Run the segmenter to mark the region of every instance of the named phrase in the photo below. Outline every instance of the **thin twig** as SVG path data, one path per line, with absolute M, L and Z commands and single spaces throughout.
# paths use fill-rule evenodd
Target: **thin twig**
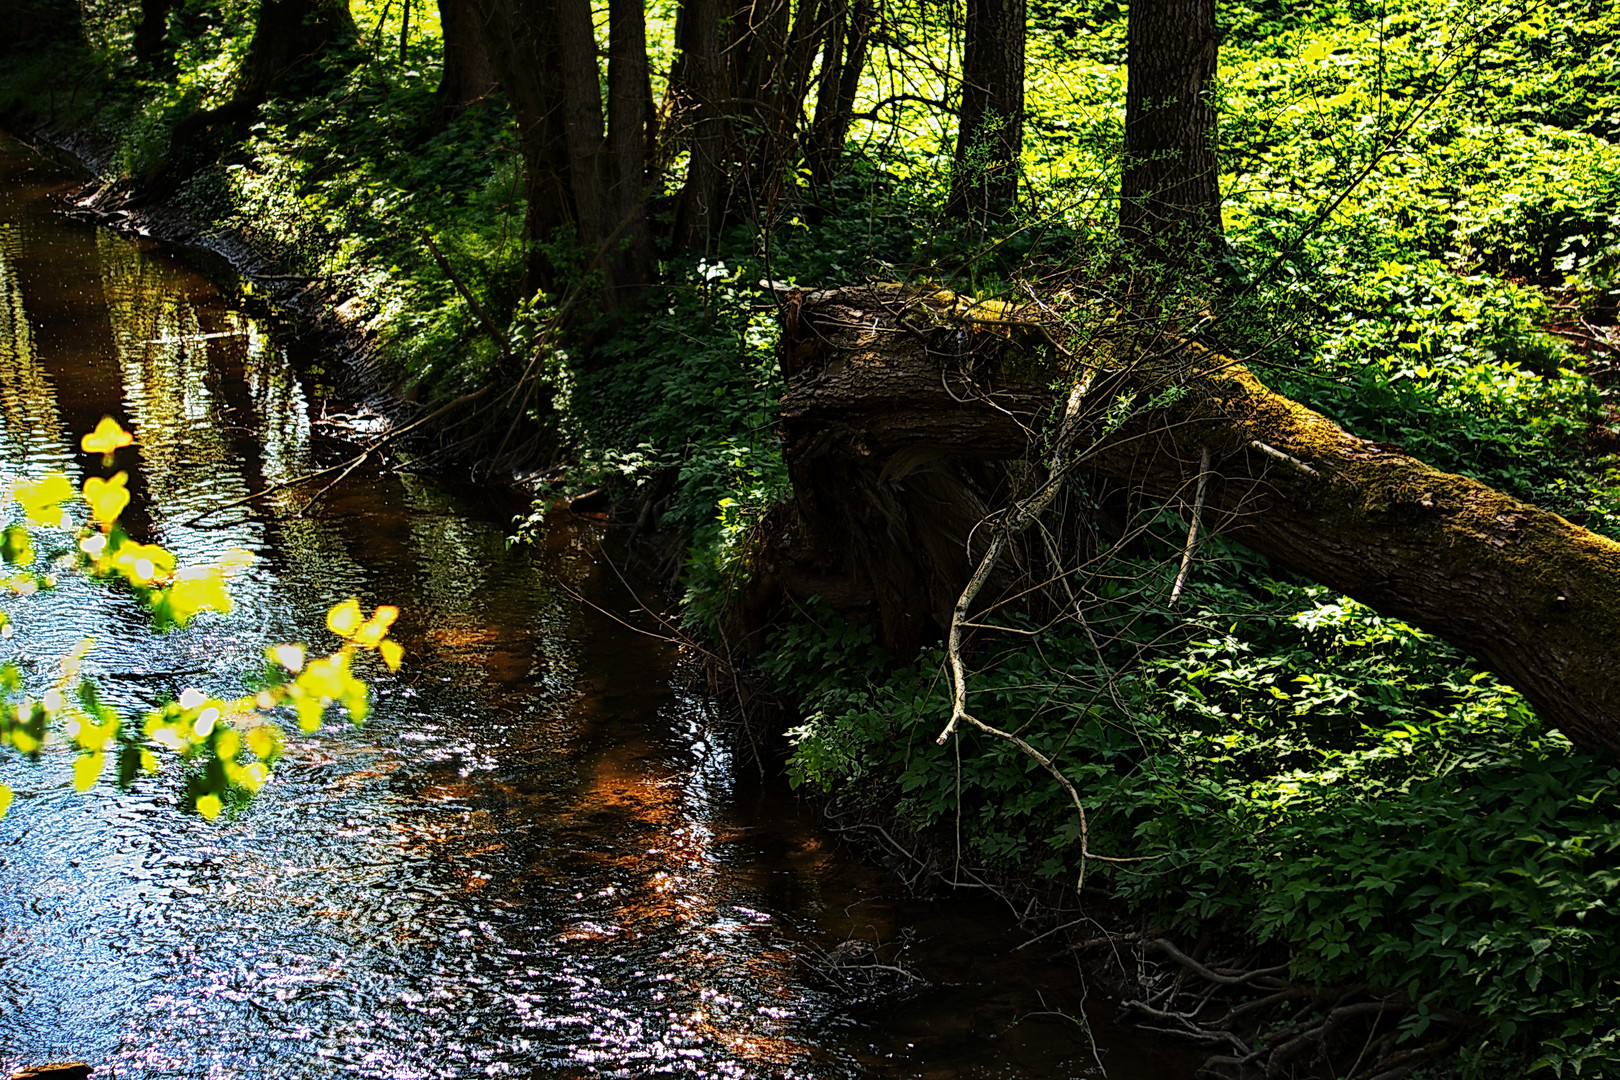
M 1198 541 L 1201 518 L 1204 505 L 1211 462 L 1211 454 L 1207 445 L 1201 452 L 1200 468 L 1187 539 L 1179 571 L 1170 594 L 1168 603 L 1172 606 L 1176 604 L 1185 584 L 1192 562 Z

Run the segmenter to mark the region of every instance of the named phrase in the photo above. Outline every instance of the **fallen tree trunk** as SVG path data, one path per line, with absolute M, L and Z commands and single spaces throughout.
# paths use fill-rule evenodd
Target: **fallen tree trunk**
M 1579 747 L 1620 753 L 1620 545 L 1465 477 L 1441 472 L 1392 448 L 1363 440 L 1270 389 L 1240 363 L 1168 337 L 1099 351 L 1094 361 L 1067 357 L 1050 329 L 999 308 L 970 307 L 949 294 L 874 286 L 787 297 L 780 354 L 787 385 L 781 426 L 795 493 L 795 521 L 776 527 L 766 575 L 796 596 L 817 594 L 874 622 L 885 645 L 903 652 L 939 635 L 988 537 L 975 533 L 992 514 L 1022 495 L 1020 478 L 1038 471 L 1047 417 L 1069 390 L 1054 383 L 1053 356 L 1092 383 L 1081 405 L 1091 429 L 1075 443 L 1080 469 L 1159 499 L 1187 498 L 1203 476 L 1203 522 L 1299 573 L 1467 650 L 1514 687 Z M 1132 392 L 1158 405 L 1121 409 Z

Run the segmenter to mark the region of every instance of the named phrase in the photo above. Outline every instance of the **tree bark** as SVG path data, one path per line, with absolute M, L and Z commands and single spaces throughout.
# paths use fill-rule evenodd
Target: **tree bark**
M 77 0 L 22 0 L 6 14 L 7 31 L 0 46 L 0 54 L 15 53 L 50 45 L 79 41 L 83 34 L 80 6 Z
M 464 0 L 438 0 L 442 37 L 442 78 L 436 93 L 436 106 L 441 117 L 447 119 L 486 97 L 497 88 L 498 82 L 488 51 L 474 21 L 477 12 Z
M 1077 444 L 1084 470 L 1158 499 L 1187 499 L 1208 459 L 1203 522 L 1309 578 L 1426 630 L 1470 653 L 1525 695 L 1541 714 L 1582 749 L 1620 752 L 1620 545 L 1463 476 L 1443 473 L 1394 449 L 1355 437 L 1322 416 L 1270 390 L 1251 371 L 1228 359 L 1167 338 L 1138 347 L 1139 364 L 1098 375 L 1083 408 L 1098 418 L 1128 389 L 1180 384 L 1187 390 L 1174 405 L 1140 414 L 1093 445 Z M 774 527 L 779 541 L 766 557 L 765 576 L 798 596 L 819 595 L 878 624 L 885 644 L 902 649 L 938 636 L 969 567 L 968 537 L 987 514 L 1010 501 L 987 464 L 1004 461 L 1002 487 L 1015 486 L 1020 464 L 1039 456 L 1042 421 L 1054 408 L 1050 369 L 1036 361 L 1049 347 L 1039 330 L 1003 314 L 978 320 L 954 297 L 878 287 L 798 296 L 786 305 L 780 357 L 788 382 L 781 423 L 795 492 L 794 524 Z
M 668 142 L 667 159 L 683 148 L 689 155 L 688 174 L 677 205 L 676 242 L 699 247 L 742 213 L 767 216 L 785 187 L 794 183 L 795 167 L 810 145 L 810 126 L 804 113 L 816 57 L 826 52 L 828 36 L 839 21 L 830 6 L 848 0 L 682 0 L 677 19 L 677 57 L 671 73 L 664 129 Z
M 962 107 L 947 211 L 958 216 L 1006 215 L 1015 205 L 1022 139 L 1026 24 L 1026 0 L 968 0 L 964 38 Z
M 609 10 L 607 170 L 611 186 L 606 199 L 609 240 L 614 246 L 610 277 L 617 289 L 634 291 L 651 279 L 655 261 L 646 210 L 651 181 L 648 169 L 648 149 L 655 136 L 657 118 L 653 100 L 647 54 L 643 0 L 610 0 Z
M 670 83 L 675 134 L 689 151 L 689 165 L 677 206 L 675 238 L 678 245 L 703 245 L 718 231 L 726 216 L 723 188 L 725 147 L 722 102 L 727 97 L 720 41 L 718 0 L 684 0 L 680 8 L 679 53 Z
M 516 115 L 528 183 L 527 234 L 535 250 L 524 290 L 556 288 L 568 283 L 551 256 L 557 242 L 568 242 L 591 254 L 587 269 L 602 273 L 602 300 L 611 307 L 632 299 L 651 274 L 652 251 L 645 219 L 647 125 L 652 121 L 650 86 L 646 71 L 644 26 L 639 5 L 616 0 L 610 10 L 609 95 L 605 127 L 594 31 L 589 0 L 469 0 L 470 14 Z
M 346 0 L 261 0 L 253 37 L 233 93 L 233 104 L 257 106 L 262 103 L 276 83 L 336 42 L 353 39 L 357 32 Z
M 853 117 L 853 108 L 866 62 L 871 30 L 875 15 L 871 0 L 857 0 L 852 6 L 843 0 L 834 1 L 826 36 L 815 110 L 808 151 L 813 183 L 823 187 L 836 172 Z
M 1218 115 L 1210 94 L 1218 63 L 1214 0 L 1136 0 L 1130 5 L 1127 34 L 1128 68 L 1125 139 L 1120 215 L 1122 231 L 1127 237 L 1168 253 L 1189 251 L 1219 240 L 1222 232 L 1218 168 L 1216 158 Z
M 169 59 L 165 43 L 169 13 L 173 0 L 140 0 L 140 18 L 134 34 L 134 49 L 137 62 L 150 66 L 167 65 Z

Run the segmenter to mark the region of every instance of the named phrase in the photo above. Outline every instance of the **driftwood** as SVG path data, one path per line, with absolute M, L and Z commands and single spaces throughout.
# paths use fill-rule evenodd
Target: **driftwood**
M 780 356 L 787 383 L 781 425 L 796 497 L 793 520 L 776 522 L 765 578 L 796 596 L 818 595 L 870 619 L 886 645 L 905 652 L 948 631 L 957 599 L 992 537 L 983 525 L 1024 496 L 1053 466 L 1048 428 L 1078 379 L 1090 380 L 1082 407 L 1092 427 L 1069 451 L 1076 469 L 1158 499 L 1197 499 L 1202 531 L 1226 534 L 1303 575 L 1449 641 L 1495 671 L 1580 747 L 1620 753 L 1620 545 L 1461 475 L 1445 474 L 1389 446 L 1368 442 L 1271 389 L 1242 364 L 1162 334 L 1091 351 L 1094 358 L 1062 355 L 1051 328 L 1007 309 L 974 307 L 949 294 L 882 285 L 786 296 Z M 1011 587 L 1010 569 L 985 594 Z

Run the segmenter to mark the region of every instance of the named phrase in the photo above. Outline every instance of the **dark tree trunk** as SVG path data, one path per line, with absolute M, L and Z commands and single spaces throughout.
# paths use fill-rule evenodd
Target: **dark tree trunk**
M 443 46 L 441 81 L 436 92 L 436 104 L 440 116 L 447 119 L 489 95 L 498 85 L 495 69 L 476 25 L 476 12 L 467 0 L 438 0 Z
M 835 173 L 847 138 L 861 77 L 864 71 L 874 13 L 870 0 L 856 0 L 853 8 L 844 0 L 835 0 L 827 32 L 808 155 L 814 184 L 825 185 Z
M 1211 465 L 1203 521 L 1307 577 L 1435 634 L 1481 659 L 1583 749 L 1620 752 L 1620 545 L 1507 495 L 1349 434 L 1322 416 L 1271 391 L 1239 364 L 1193 347 L 1162 339 L 1157 361 L 1099 380 L 1081 415 L 1102 415 L 1123 390 L 1173 378 L 1188 388 L 1177 404 L 1139 416 L 1086 450 L 1083 469 L 1158 499 L 1190 499 L 1206 452 Z M 961 352 L 960 342 L 978 337 L 1016 347 L 997 334 L 966 334 L 956 299 L 874 288 L 813 295 L 788 302 L 780 355 L 788 380 L 781 423 L 795 492 L 796 540 L 767 554 L 764 576 L 800 596 L 817 595 L 877 623 L 887 644 L 904 648 L 938 636 L 968 572 L 967 538 L 990 510 L 1006 505 L 1009 491 L 994 491 L 994 461 L 1022 462 L 1040 455 L 1032 438 L 1054 407 L 1047 377 L 995 375 L 994 357 Z M 998 471 L 1011 489 L 1028 468 L 1014 463 Z M 1045 349 L 1037 330 L 1021 348 Z
M 674 235 L 678 244 L 699 246 L 718 230 L 726 215 L 723 191 L 725 131 L 722 110 L 726 95 L 719 31 L 718 0 L 685 0 L 681 7 L 676 76 L 671 81 L 676 130 L 690 154 L 687 176 L 679 197 Z
M 354 40 L 356 29 L 346 0 L 261 0 L 254 34 L 233 94 L 233 103 L 255 107 L 263 102 L 276 84 L 295 71 L 304 68 L 333 44 Z
M 154 67 L 168 66 L 169 59 L 166 44 L 169 11 L 173 0 L 140 0 L 140 19 L 135 30 L 134 41 L 135 56 L 138 63 Z
M 1003 216 L 1015 206 L 1022 140 L 1026 22 L 1026 0 L 968 0 L 964 39 L 962 107 L 947 211 L 956 216 Z
M 1213 0 L 1137 0 L 1130 5 L 1128 20 L 1128 81 L 1120 221 L 1123 235 L 1171 256 L 1219 241 L 1222 233 L 1218 167 L 1216 158 L 1218 117 L 1211 93 L 1217 67 L 1217 35 Z
M 525 293 L 536 287 L 551 290 L 567 284 L 551 255 L 557 243 L 569 243 L 590 253 L 584 269 L 602 273 L 604 303 L 611 307 L 630 300 L 650 276 L 652 254 L 645 221 L 645 150 L 651 98 L 645 58 L 645 32 L 640 7 L 617 0 L 610 13 L 608 130 L 605 126 L 590 0 L 470 0 L 467 10 L 517 117 L 528 183 L 527 235 L 535 246 Z
M 612 279 L 617 289 L 633 291 L 650 280 L 655 265 L 646 210 L 650 181 L 648 170 L 648 146 L 655 138 L 657 118 L 653 100 L 647 54 L 643 0 L 610 0 L 608 68 L 608 168 L 611 184 L 607 197 L 608 242 L 614 247 Z
M 671 75 L 665 113 L 666 159 L 682 148 L 689 153 L 688 175 L 678 204 L 675 237 L 680 244 L 701 245 L 741 213 L 767 216 L 785 189 L 795 183 L 795 166 L 809 150 L 809 127 L 804 111 L 817 55 L 825 52 L 832 28 L 844 25 L 834 5 L 848 4 L 846 0 L 683 0 L 677 16 L 678 53 Z
M 141 182 L 142 200 L 161 199 L 172 193 L 183 179 L 216 158 L 227 144 L 239 136 L 272 92 L 282 90 L 290 76 L 319 73 L 314 62 L 323 53 L 337 45 L 353 41 L 357 32 L 346 0 L 261 0 L 255 28 L 246 57 L 237 73 L 231 99 L 219 107 L 191 113 L 176 124 L 170 134 L 167 154 Z

